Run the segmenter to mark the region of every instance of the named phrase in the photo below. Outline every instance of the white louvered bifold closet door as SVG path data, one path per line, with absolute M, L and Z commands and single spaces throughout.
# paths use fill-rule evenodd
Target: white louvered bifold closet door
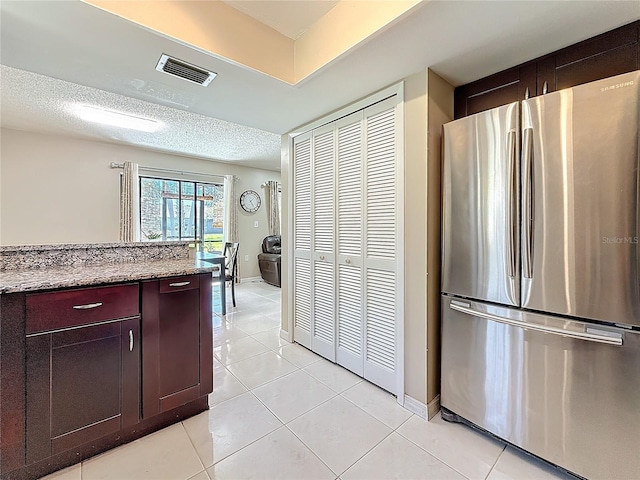
M 294 292 L 293 296 L 294 330 L 295 341 L 311 349 L 312 307 L 312 220 L 311 191 L 312 187 L 311 166 L 311 132 L 294 138 L 293 147 L 293 169 L 294 185 L 293 192 L 294 242 L 293 276 Z
M 364 376 L 363 337 L 363 272 L 362 268 L 363 230 L 363 133 L 362 123 L 363 112 L 359 111 L 336 122 L 337 148 L 336 158 L 337 172 L 336 184 L 337 192 L 337 279 L 337 301 L 336 324 L 337 328 L 336 351 L 336 362 L 360 376 Z
M 312 152 L 313 188 L 312 192 L 313 226 L 313 295 L 312 336 L 312 350 L 332 361 L 335 361 L 335 230 L 334 224 L 335 220 L 334 197 L 335 132 L 334 125 L 330 124 L 313 131 L 312 138 Z
M 393 96 L 294 138 L 292 163 L 294 256 L 293 263 L 293 310 L 294 340 L 304 346 L 403 398 L 402 351 L 403 273 L 403 250 L 402 245 L 403 213 L 402 114 L 400 94 Z
M 398 362 L 396 352 L 396 343 L 400 319 L 398 313 L 401 309 L 398 303 L 396 274 L 398 270 L 396 252 L 400 245 L 398 206 L 400 193 L 397 187 L 397 124 L 395 99 L 389 99 L 364 109 L 365 177 L 364 196 L 365 221 L 364 264 L 365 317 L 364 322 L 364 378 L 394 393 L 397 387 Z

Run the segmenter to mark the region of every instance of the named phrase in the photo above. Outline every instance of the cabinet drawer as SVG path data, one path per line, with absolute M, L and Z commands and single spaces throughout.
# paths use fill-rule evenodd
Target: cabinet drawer
M 175 291 L 195 289 L 199 288 L 199 275 L 188 275 L 190 276 L 185 276 L 168 278 L 159 280 L 159 293 L 165 293 Z
M 112 286 L 71 290 L 28 295 L 26 299 L 26 333 L 29 334 L 82 325 L 108 320 L 135 316 L 139 314 L 139 289 L 138 284 Z

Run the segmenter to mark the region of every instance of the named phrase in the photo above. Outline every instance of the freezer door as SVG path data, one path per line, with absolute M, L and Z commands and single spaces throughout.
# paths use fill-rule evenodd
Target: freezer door
M 442 283 L 442 291 L 456 295 L 511 305 L 519 305 L 519 229 L 518 225 L 519 173 L 519 127 L 518 123 L 519 103 L 509 105 L 460 119 L 444 125 Z
M 441 404 L 446 408 L 500 437 L 540 457 L 591 480 L 604 479 L 636 479 L 640 471 L 638 440 L 640 436 L 640 332 L 630 331 L 525 312 L 514 309 L 443 297 Z
M 609 322 L 640 325 L 639 226 L 639 154 L 640 70 L 524 101 L 522 116 L 522 270 L 522 306 L 529 309 Z

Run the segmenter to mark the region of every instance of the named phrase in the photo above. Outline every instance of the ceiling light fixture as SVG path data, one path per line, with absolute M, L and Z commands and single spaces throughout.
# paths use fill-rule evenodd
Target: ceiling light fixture
M 155 132 L 160 126 L 160 122 L 154 120 L 98 107 L 86 105 L 79 105 L 77 108 L 77 113 L 80 118 L 87 121 L 124 128 L 138 130 L 146 132 Z

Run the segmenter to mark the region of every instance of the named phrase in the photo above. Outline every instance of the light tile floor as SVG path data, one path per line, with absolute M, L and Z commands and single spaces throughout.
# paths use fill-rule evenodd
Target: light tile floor
M 446 423 L 438 416 L 429 423 L 401 408 L 390 394 L 296 344 L 291 344 L 280 337 L 280 290 L 262 282 L 251 282 L 237 286 L 237 309 L 231 306 L 231 293 L 227 291 L 228 315 L 220 316 L 219 294 L 214 288 L 214 391 L 209 398 L 211 410 L 46 477 L 55 480 L 134 479 L 208 480 L 275 479 L 439 479 L 538 480 L 566 478 L 546 465 L 462 425 Z

